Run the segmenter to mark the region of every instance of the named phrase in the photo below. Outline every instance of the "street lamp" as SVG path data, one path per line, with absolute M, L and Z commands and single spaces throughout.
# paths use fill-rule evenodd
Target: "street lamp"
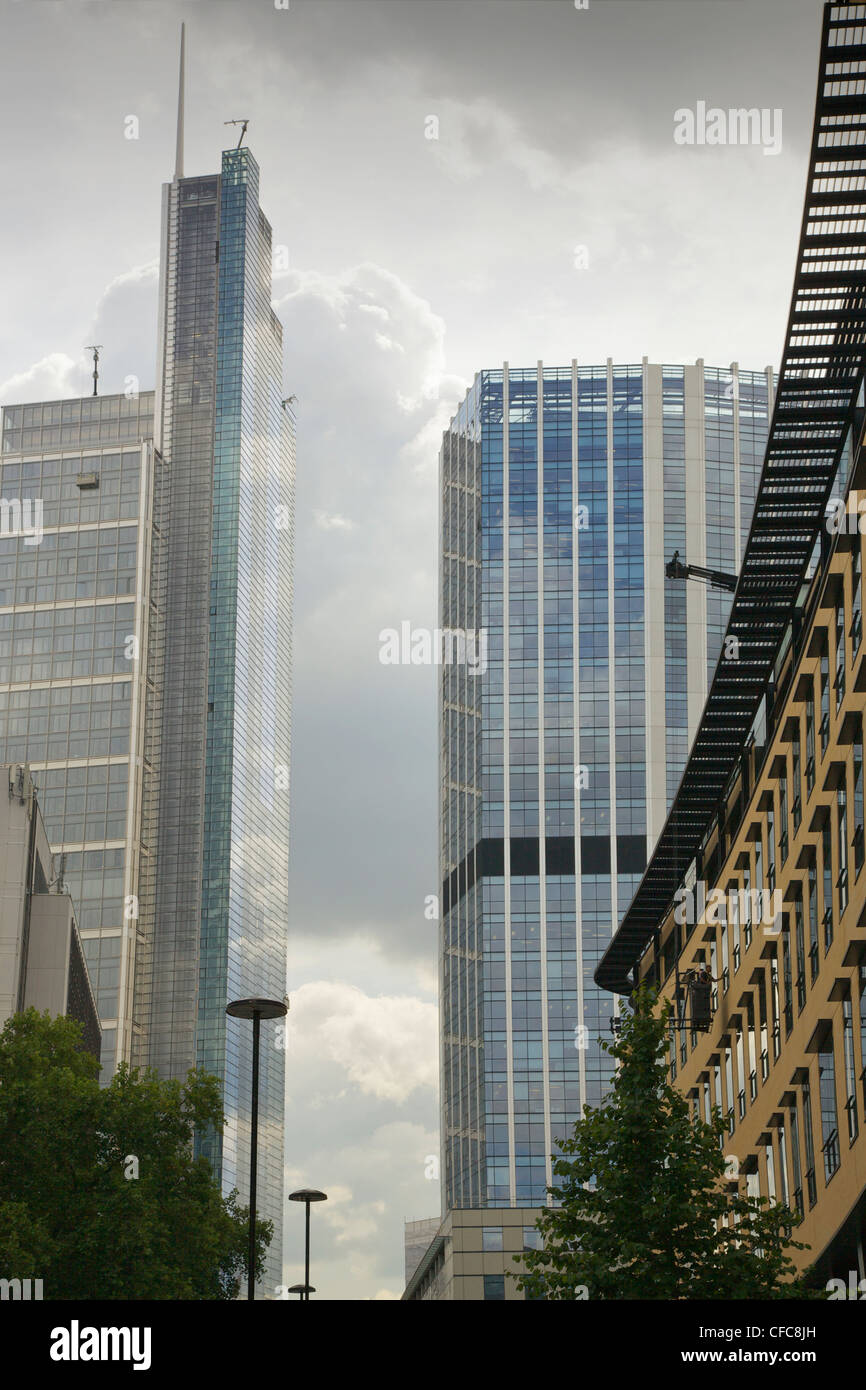
M 306 1284 L 296 1284 L 288 1288 L 288 1293 L 296 1293 L 299 1297 L 299 1301 L 303 1301 L 305 1294 L 311 1293 L 316 1291 L 315 1288 Z
M 225 1009 L 229 1016 L 253 1021 L 252 1101 L 251 1116 L 251 1137 L 249 1199 L 249 1235 L 247 1268 L 248 1300 L 254 1300 L 255 1284 L 255 1240 L 258 1116 L 259 1066 L 260 1020 L 285 1016 L 289 1010 L 286 1002 L 257 998 L 248 998 L 230 1002 Z
M 315 1291 L 310 1288 L 309 1280 L 310 1274 L 309 1268 L 310 1262 L 310 1203 L 327 1200 L 327 1194 L 314 1189 L 300 1189 L 290 1194 L 289 1200 L 305 1203 L 305 1274 L 303 1300 L 308 1301 L 310 1292 Z

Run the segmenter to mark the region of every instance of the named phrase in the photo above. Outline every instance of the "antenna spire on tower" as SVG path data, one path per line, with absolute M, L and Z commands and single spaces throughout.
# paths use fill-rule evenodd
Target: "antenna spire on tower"
M 181 23 L 181 30 L 178 102 L 176 154 L 175 179 L 183 178 L 184 126 L 184 93 L 185 71 L 185 24 Z

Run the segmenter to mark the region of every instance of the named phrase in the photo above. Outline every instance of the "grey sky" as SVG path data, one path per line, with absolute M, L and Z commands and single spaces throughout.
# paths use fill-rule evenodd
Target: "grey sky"
M 403 621 L 434 626 L 438 443 L 443 428 L 477 369 L 502 363 L 656 360 L 775 366 L 783 337 L 803 196 L 820 38 L 819 0 L 594 0 L 581 12 L 568 0 L 294 0 L 282 11 L 270 0 L 0 2 L 3 217 L 0 221 L 0 403 L 81 394 L 90 389 L 84 343 L 102 341 L 103 390 L 120 390 L 129 374 L 153 386 L 160 184 L 172 175 L 179 23 L 187 20 L 187 174 L 215 171 L 234 116 L 251 117 L 248 140 L 262 168 L 262 201 L 289 262 L 275 280 L 275 301 L 287 332 L 287 391 L 299 396 L 293 800 L 293 897 L 287 1163 L 290 1181 L 323 1187 L 333 1198 L 316 1212 L 315 1284 L 326 1298 L 397 1297 L 402 1286 L 402 1221 L 438 1211 L 439 1183 L 425 1179 L 426 1156 L 436 1149 L 435 923 L 424 920 L 424 896 L 436 892 L 436 709 L 433 671 L 378 664 L 378 632 Z M 783 110 L 783 144 L 777 157 L 755 146 L 681 147 L 673 143 L 674 111 L 697 104 Z M 300 1278 L 300 1212 L 287 1211 L 287 1283 Z M 130 115 L 138 119 L 138 139 L 124 138 Z M 577 246 L 586 247 L 588 269 L 575 268 Z M 435 115 L 439 139 L 424 137 Z

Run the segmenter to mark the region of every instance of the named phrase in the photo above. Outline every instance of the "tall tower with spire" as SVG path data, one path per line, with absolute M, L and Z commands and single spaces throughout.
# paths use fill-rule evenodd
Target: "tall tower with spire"
M 294 444 L 290 416 L 284 411 L 282 327 L 271 307 L 271 228 L 259 205 L 259 168 L 249 148 L 226 150 L 218 174 L 184 176 L 185 34 L 182 28 L 175 176 L 163 189 L 157 372 L 154 439 L 165 466 L 155 508 L 165 556 L 160 570 L 161 642 L 151 707 L 157 800 L 151 869 L 141 923 L 135 993 L 136 1061 L 177 1079 L 196 1066 L 218 1075 L 224 1085 L 225 1136 L 199 1135 L 198 1145 L 220 1173 L 225 1192 L 236 1187 L 245 1201 L 249 1153 L 250 1029 L 225 1015 L 226 1002 L 242 996 L 284 997 L 286 985 Z M 283 1194 L 284 1053 L 273 1022 L 262 1040 L 258 1211 L 276 1226 L 262 1291 L 267 1295 L 281 1283 L 281 1225 Z

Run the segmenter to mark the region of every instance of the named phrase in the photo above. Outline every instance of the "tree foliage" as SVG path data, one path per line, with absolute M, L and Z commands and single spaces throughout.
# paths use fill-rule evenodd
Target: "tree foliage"
M 224 1199 L 207 1159 L 193 1156 L 193 1131 L 222 1127 L 223 1117 L 218 1080 L 192 1070 L 184 1083 L 162 1080 L 153 1072 L 120 1067 L 107 1085 L 100 1087 L 98 1061 L 82 1049 L 80 1026 L 69 1018 L 50 1018 L 31 1009 L 8 1020 L 0 1036 L 0 1275 L 7 1278 L 42 1278 L 45 1299 L 228 1299 L 236 1297 L 246 1271 L 248 1210 L 238 1206 L 235 1192 Z M 269 1221 L 256 1222 L 258 1274 L 273 1230 Z
M 693 1122 L 686 1099 L 669 1084 L 666 1057 L 670 1006 L 655 1014 L 653 993 L 644 986 L 633 998 L 634 1013 L 624 1015 L 618 1037 L 601 1045 L 619 1064 L 608 1095 L 599 1108 L 586 1107 L 570 1138 L 561 1142 L 552 1169 L 559 1182 L 548 1190 L 557 1204 L 545 1210 L 537 1223 L 545 1246 L 520 1256 L 519 1286 L 533 1299 L 769 1299 L 807 1296 L 787 1251 L 807 1248 L 790 1235 L 799 1218 L 784 1206 L 749 1197 L 726 1181 L 726 1161 L 719 1144 L 727 1126 L 717 1110 L 711 1124 Z

